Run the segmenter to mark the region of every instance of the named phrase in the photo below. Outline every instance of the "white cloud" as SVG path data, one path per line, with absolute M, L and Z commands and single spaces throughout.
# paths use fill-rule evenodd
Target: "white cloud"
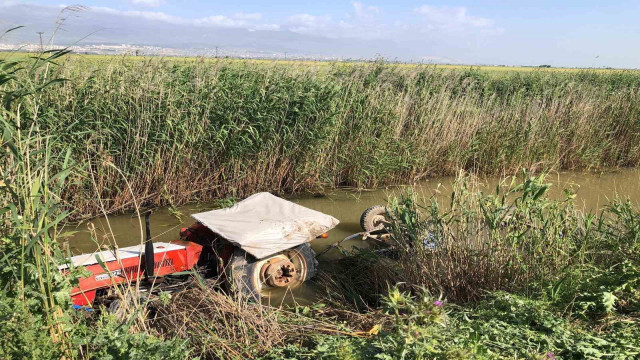
M 304 13 L 302 14 L 296 14 L 291 16 L 287 18 L 287 29 L 291 31 L 302 33 L 314 33 L 323 32 L 327 30 L 331 27 L 331 23 L 332 19 L 328 16 L 316 16 Z
M 159 7 L 165 4 L 167 2 L 164 0 L 129 0 L 130 3 L 136 6 L 145 7 Z
M 376 15 L 380 14 L 382 12 L 381 8 L 374 6 L 367 6 L 360 2 L 352 2 L 352 5 L 354 9 L 355 14 L 357 18 L 369 19 Z
M 96 12 L 103 13 L 111 15 L 115 15 L 131 17 L 137 17 L 142 18 L 147 20 L 151 20 L 162 21 L 170 23 L 177 24 L 187 23 L 188 20 L 161 12 L 151 11 L 123 11 L 107 7 L 91 7 L 90 10 Z
M 238 12 L 232 15 L 232 17 L 236 19 L 249 20 L 261 20 L 262 18 L 262 14 L 260 13 L 248 13 Z
M 94 11 L 149 20 L 166 22 L 171 24 L 234 28 L 241 28 L 253 31 L 272 31 L 285 30 L 298 33 L 333 38 L 357 38 L 371 40 L 379 39 L 401 41 L 408 37 L 415 38 L 422 36 L 439 37 L 443 38 L 451 36 L 468 36 L 473 37 L 499 33 L 503 30 L 495 27 L 492 19 L 470 15 L 465 7 L 430 6 L 426 5 L 414 9 L 414 13 L 419 14 L 419 21 L 408 21 L 392 23 L 385 22 L 383 11 L 380 7 L 370 6 L 358 1 L 351 2 L 352 10 L 340 16 L 316 15 L 305 13 L 294 14 L 278 22 L 265 22 L 261 13 L 251 13 L 239 12 L 228 15 L 216 14 L 195 19 L 179 17 L 162 12 L 141 10 L 123 11 L 105 7 L 93 7 Z M 165 0 L 137 0 L 151 3 Z
M 201 18 L 191 19 L 170 15 L 163 12 L 155 11 L 123 11 L 107 7 L 91 7 L 92 11 L 113 15 L 142 18 L 148 20 L 161 21 L 173 24 L 182 25 L 210 26 L 214 27 L 245 28 L 249 30 L 275 30 L 279 29 L 279 25 L 275 24 L 257 23 L 262 17 L 261 13 L 243 13 L 239 12 L 229 16 L 223 15 L 213 15 Z
M 486 18 L 474 16 L 468 14 L 467 7 L 431 6 L 425 5 L 415 9 L 414 11 L 422 16 L 422 18 L 426 21 L 427 25 L 433 28 L 437 28 L 453 30 L 459 30 L 469 28 L 489 28 L 493 27 L 493 20 Z
M 198 25 L 210 26 L 233 27 L 245 27 L 249 24 L 245 21 L 240 19 L 235 19 L 227 16 L 221 15 L 214 15 L 212 16 L 206 17 L 192 20 L 193 24 Z
M 438 6 L 425 5 L 412 10 L 420 16 L 390 23 L 384 16 L 382 8 L 365 4 L 359 1 L 351 2 L 352 10 L 342 16 L 321 16 L 305 13 L 297 14 L 289 17 L 282 27 L 293 32 L 336 38 L 356 38 L 372 40 L 379 39 L 397 41 L 403 41 L 408 38 L 418 41 L 425 37 L 445 39 L 454 38 L 474 39 L 502 33 L 503 29 L 496 27 L 492 19 L 469 14 L 468 8 L 462 7 Z
M 331 17 L 327 16 L 315 16 L 304 13 L 302 14 L 297 14 L 293 15 L 288 18 L 288 22 L 293 25 L 306 26 L 311 27 L 318 26 L 326 24 L 331 21 Z
M 306 34 L 312 34 L 326 37 L 337 38 L 350 38 L 377 39 L 388 38 L 394 31 L 377 18 L 382 14 L 382 9 L 375 6 L 368 6 L 360 2 L 352 2 L 353 10 L 345 14 L 340 18 L 335 19 L 331 16 L 319 16 L 303 13 L 290 16 L 285 24 L 285 28 L 290 31 Z

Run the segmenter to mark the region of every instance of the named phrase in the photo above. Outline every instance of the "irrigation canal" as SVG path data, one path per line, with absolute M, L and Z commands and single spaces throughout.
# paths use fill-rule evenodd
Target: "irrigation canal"
M 563 172 L 548 176 L 547 181 L 552 184 L 549 195 L 553 198 L 560 198 L 564 196 L 563 189 L 571 187 L 576 190 L 575 204 L 587 211 L 596 211 L 606 204 L 617 195 L 624 198 L 628 198 L 636 205 L 640 204 L 640 169 L 622 169 L 601 174 L 581 172 Z M 388 198 L 402 194 L 405 190 L 405 186 L 395 186 L 371 191 L 359 191 L 347 189 L 333 190 L 320 197 L 306 194 L 288 198 L 299 204 L 331 215 L 340 220 L 340 224 L 329 233 L 329 238 L 313 240 L 312 246 L 316 252 L 320 252 L 333 243 L 350 235 L 361 231 L 359 223 L 360 216 L 365 209 L 376 204 L 385 204 Z M 96 218 L 75 226 L 76 233 L 65 241 L 73 254 L 83 253 L 95 251 L 101 245 L 115 242 L 121 247 L 135 245 L 141 242 L 142 235 L 139 218 L 132 213 L 104 218 Z M 171 211 L 168 207 L 155 210 L 151 219 L 151 229 L 155 241 L 170 241 L 177 238 L 181 227 L 189 226 L 193 221 L 188 214 L 211 210 L 212 204 L 200 203 L 180 207 Z M 420 198 L 436 197 L 443 204 L 447 204 L 455 177 L 440 177 L 417 183 L 414 188 Z M 494 193 L 499 180 L 496 176 L 480 179 L 483 191 Z M 355 246 L 367 247 L 368 243 L 355 238 L 344 243 L 340 246 L 347 251 Z M 321 262 L 334 260 L 342 255 L 340 251 L 333 249 L 320 258 Z M 94 225 L 97 236 L 97 241 L 92 240 L 88 227 L 89 222 Z M 299 294 L 298 299 L 308 299 L 314 297 Z M 303 293 L 311 289 L 300 289 Z

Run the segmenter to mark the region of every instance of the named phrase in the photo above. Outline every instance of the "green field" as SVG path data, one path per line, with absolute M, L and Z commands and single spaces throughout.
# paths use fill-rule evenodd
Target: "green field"
M 219 58 L 205 57 L 152 56 L 112 55 L 84 54 L 72 54 L 67 56 L 68 59 L 82 59 L 109 63 L 118 58 L 125 58 L 131 61 L 165 61 L 178 63 L 191 62 L 200 59 L 204 59 L 212 63 L 222 62 L 231 63 L 235 62 L 259 64 L 274 64 L 296 66 L 301 66 L 309 68 L 341 65 L 350 66 L 354 66 L 378 63 L 385 63 L 390 66 L 394 66 L 403 68 L 426 67 L 431 67 L 443 70 L 477 70 L 491 72 L 581 72 L 587 71 L 604 73 L 611 72 L 638 72 L 640 70 L 636 69 L 590 68 L 551 67 L 529 66 L 468 65 L 462 64 L 444 64 L 387 62 L 383 59 L 367 61 L 295 60 L 273 59 L 248 59 L 221 57 Z M 0 59 L 22 59 L 38 55 L 34 53 L 18 52 L 0 52 Z

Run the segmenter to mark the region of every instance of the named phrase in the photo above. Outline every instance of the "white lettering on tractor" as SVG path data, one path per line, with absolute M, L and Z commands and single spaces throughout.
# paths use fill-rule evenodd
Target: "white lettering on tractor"
M 96 275 L 95 280 L 98 281 L 106 280 L 112 277 L 120 276 L 121 274 L 121 270 L 115 270 L 109 273 L 105 273 L 98 275 Z

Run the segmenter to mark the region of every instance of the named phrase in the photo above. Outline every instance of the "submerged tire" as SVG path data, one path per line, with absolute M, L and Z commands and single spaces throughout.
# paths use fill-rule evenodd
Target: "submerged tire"
M 129 293 L 125 293 L 123 297 L 119 297 L 109 302 L 106 309 L 108 313 L 115 315 L 116 318 L 122 321 L 126 320 L 127 316 L 131 315 L 134 310 L 135 304 L 133 295 Z
M 271 263 L 283 260 L 288 261 L 295 265 L 295 273 L 290 283 L 285 286 L 291 288 L 297 287 L 305 281 L 310 279 L 316 274 L 318 262 L 315 258 L 315 253 L 308 242 L 298 246 L 267 257 L 262 259 L 257 259 L 240 248 L 236 248 L 230 260 L 228 268 L 230 273 L 227 278 L 230 283 L 231 290 L 242 298 L 257 301 L 261 299 L 270 288 L 276 288 L 269 284 L 269 279 L 265 279 L 265 268 Z
M 108 312 L 117 316 L 121 316 L 124 308 L 120 299 L 116 299 L 112 301 L 108 304 L 107 310 Z
M 361 227 L 364 231 L 369 232 L 383 229 L 388 221 L 387 218 L 387 210 L 385 206 L 379 205 L 375 205 L 365 210 L 361 216 L 360 223 Z

